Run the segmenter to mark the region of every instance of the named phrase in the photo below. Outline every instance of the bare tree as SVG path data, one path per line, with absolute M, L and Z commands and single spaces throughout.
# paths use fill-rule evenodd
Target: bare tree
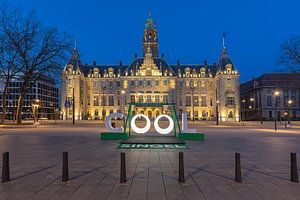
M 6 98 L 8 94 L 7 92 L 9 84 L 10 84 L 13 79 L 17 78 L 18 69 L 17 64 L 18 58 L 18 54 L 16 50 L 7 36 L 4 32 L 2 28 L 3 27 L 1 22 L 6 21 L 10 19 L 10 13 L 16 13 L 17 11 L 16 9 L 12 9 L 6 2 L 1 3 L 0 16 L 0 80 L 2 83 L 2 109 L 1 124 L 5 124 L 6 112 Z
M 8 20 L 2 21 L 3 31 L 17 52 L 18 58 L 18 66 L 21 82 L 20 93 L 18 101 L 18 106 L 16 115 L 18 124 L 22 124 L 22 109 L 23 99 L 27 91 L 31 88 L 33 83 L 44 75 L 50 75 L 59 74 L 63 65 L 67 58 L 66 53 L 71 47 L 68 35 L 65 33 L 60 33 L 55 27 L 44 27 L 34 11 L 26 13 L 22 10 L 18 8 L 18 12 L 13 14 Z
M 279 63 L 282 64 L 287 67 L 288 70 L 299 73 L 300 71 L 300 36 L 293 36 L 289 39 L 288 39 L 282 43 L 281 48 L 281 54 L 279 59 Z

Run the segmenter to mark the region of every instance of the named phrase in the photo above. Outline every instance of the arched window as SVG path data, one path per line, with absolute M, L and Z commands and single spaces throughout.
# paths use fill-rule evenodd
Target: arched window
M 98 116 L 99 115 L 98 110 L 97 108 L 95 111 L 95 116 Z

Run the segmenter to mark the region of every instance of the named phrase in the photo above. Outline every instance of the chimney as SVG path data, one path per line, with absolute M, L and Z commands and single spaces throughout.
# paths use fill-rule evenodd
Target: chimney
M 137 53 L 135 53 L 134 56 L 135 59 L 137 59 Z
M 181 61 L 177 60 L 177 66 L 180 66 L 180 62 Z
M 164 53 L 162 53 L 161 56 L 162 59 L 164 59 Z
M 204 64 L 206 67 L 207 63 L 207 60 L 204 60 Z
M 96 61 L 94 60 L 93 62 L 93 66 L 96 66 Z
M 119 62 L 119 66 L 122 66 L 122 61 L 120 60 Z

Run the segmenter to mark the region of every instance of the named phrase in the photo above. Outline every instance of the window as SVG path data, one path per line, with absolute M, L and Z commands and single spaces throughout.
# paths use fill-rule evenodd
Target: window
M 120 88 L 119 87 L 121 86 L 120 81 L 117 81 L 116 83 L 116 87 Z
M 147 86 L 151 86 L 151 80 L 147 80 Z
M 147 97 L 146 102 L 151 102 L 151 95 L 147 95 L 146 99 Z
M 186 96 L 186 100 L 185 105 L 187 106 L 191 106 L 191 96 Z
M 279 107 L 280 107 L 281 101 L 280 100 L 280 96 L 276 96 L 276 103 L 275 101 L 276 105 L 274 106 Z
M 131 80 L 131 86 L 134 86 L 135 85 L 134 80 Z
M 193 105 L 195 106 L 199 106 L 199 100 L 198 96 L 193 96 Z
M 228 106 L 232 105 L 231 106 L 236 104 L 235 103 L 234 97 L 227 97 L 227 105 L 230 105 Z
M 159 86 L 159 80 L 156 80 L 155 83 L 156 86 Z
M 114 96 L 110 95 L 109 98 L 109 106 L 113 106 L 114 104 Z
M 155 101 L 156 103 L 160 102 L 160 96 L 159 95 L 155 95 Z
M 102 98 L 102 106 L 106 106 L 106 96 L 103 95 Z
M 168 96 L 166 95 L 163 96 L 163 101 L 164 103 L 168 103 Z
M 164 80 L 163 82 L 165 87 L 166 85 L 167 87 L 168 81 L 168 80 Z
M 139 95 L 138 98 L 139 102 L 143 102 L 143 95 Z
M 207 106 L 206 100 L 206 96 L 201 96 L 201 106 L 203 107 Z
M 94 113 L 96 117 L 97 115 L 98 117 L 98 113 L 99 115 L 97 108 Z
M 111 80 L 109 83 L 109 87 L 112 88 L 113 86 L 113 82 Z
M 99 106 L 99 96 L 94 96 L 94 106 Z
M 135 103 L 135 95 L 130 95 L 130 97 L 131 103 Z
M 272 96 L 267 96 L 267 105 L 268 107 L 272 107 Z
M 178 105 L 181 106 L 182 106 L 182 98 L 180 96 L 178 99 Z
M 143 86 L 143 80 L 139 80 L 138 83 L 139 86 Z

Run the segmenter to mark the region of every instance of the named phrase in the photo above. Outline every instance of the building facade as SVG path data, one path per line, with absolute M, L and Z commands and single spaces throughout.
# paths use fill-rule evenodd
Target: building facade
M 249 120 L 274 120 L 275 116 L 277 116 L 277 120 L 284 120 L 286 115 L 292 120 L 300 120 L 300 74 L 294 73 L 267 73 L 259 77 L 244 83 L 240 85 L 242 119 Z
M 220 121 L 235 121 L 239 120 L 240 109 L 239 102 L 239 73 L 232 63 L 227 53 L 227 49 L 223 47 L 218 64 L 208 64 L 205 62 L 202 64 L 181 64 L 169 65 L 165 59 L 163 54 L 159 58 L 158 51 L 158 41 L 156 25 L 151 16 L 146 20 L 143 38 L 143 56 L 139 58 L 136 54 L 130 65 L 123 65 L 121 61 L 118 65 L 99 65 L 95 62 L 91 65 L 82 65 L 80 59 L 78 49 L 74 48 L 70 59 L 66 65 L 62 74 L 61 101 L 61 106 L 64 119 L 71 119 L 73 115 L 73 108 L 72 103 L 74 94 L 74 111 L 75 119 L 103 119 L 112 112 L 119 112 L 126 113 L 128 108 L 128 103 L 135 102 L 157 103 L 161 102 L 170 103 L 176 103 L 177 114 L 186 113 L 189 119 L 198 120 L 215 120 L 217 116 L 217 108 Z M 152 107 L 146 106 L 133 109 L 133 113 L 143 113 L 150 117 L 154 118 L 159 115 L 166 112 L 165 107 Z
M 37 101 L 39 102 L 38 111 L 38 116 L 43 118 L 54 119 L 58 115 L 59 97 L 59 89 L 56 87 L 54 79 L 46 76 L 44 76 L 35 81 L 31 83 L 31 88 L 27 92 L 23 99 L 22 116 L 23 119 L 33 118 L 33 103 Z M 6 101 L 6 108 L 7 106 L 6 117 L 7 119 L 12 120 L 16 119 L 16 115 L 18 103 L 20 92 L 20 88 L 23 82 L 18 80 L 13 80 L 8 87 Z M 2 100 L 0 103 L 0 114 L 2 114 Z M 2 91 L 0 94 L 0 99 L 2 99 Z M 2 87 L 0 81 L 0 92 Z

